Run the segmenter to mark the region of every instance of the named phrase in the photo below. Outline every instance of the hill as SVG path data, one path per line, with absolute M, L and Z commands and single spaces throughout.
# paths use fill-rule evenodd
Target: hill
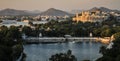
M 41 13 L 40 15 L 44 15 L 53 16 L 65 16 L 66 15 L 70 16 L 74 15 L 67 12 L 60 10 L 52 8 L 49 9 Z
M 28 11 L 22 10 L 17 10 L 8 8 L 6 9 L 0 10 L 0 15 L 5 16 L 10 15 L 11 16 L 24 15 L 35 15 L 35 14 L 27 12 Z
M 101 10 L 103 12 L 115 12 L 120 13 L 120 11 L 119 10 L 115 10 L 104 7 L 100 7 L 100 8 L 95 7 L 87 11 L 92 11 Z

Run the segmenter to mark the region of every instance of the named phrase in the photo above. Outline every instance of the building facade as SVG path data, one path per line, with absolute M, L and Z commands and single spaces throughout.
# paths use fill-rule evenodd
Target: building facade
M 109 15 L 106 13 L 99 11 L 89 12 L 91 11 L 85 11 L 78 14 L 78 12 L 75 17 L 74 16 L 73 21 L 80 22 L 78 21 L 85 22 L 101 22 L 107 19 L 108 19 Z

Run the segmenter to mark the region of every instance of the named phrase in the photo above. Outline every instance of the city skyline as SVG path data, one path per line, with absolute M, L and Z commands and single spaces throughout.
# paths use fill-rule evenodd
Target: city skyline
M 38 10 L 42 11 L 46 10 L 50 8 L 54 8 L 59 9 L 66 11 L 75 10 L 83 10 L 90 9 L 94 7 L 107 7 L 107 8 L 120 10 L 119 4 L 120 0 L 78 0 L 80 1 L 76 0 L 41 0 L 43 1 L 39 0 L 1 0 L 0 5 L 0 9 L 10 8 L 14 9 L 23 10 Z

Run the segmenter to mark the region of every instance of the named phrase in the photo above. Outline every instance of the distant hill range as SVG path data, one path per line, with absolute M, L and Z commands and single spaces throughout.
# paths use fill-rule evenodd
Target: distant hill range
M 31 11 L 23 10 L 19 10 L 11 9 L 7 8 L 7 9 L 0 10 L 0 15 L 6 16 L 7 15 L 15 16 L 20 15 L 42 15 L 55 16 L 61 16 L 70 15 L 68 16 L 74 15 L 69 13 L 68 13 L 64 11 L 52 8 L 49 9 L 43 12 L 37 11 L 39 10 Z
M 89 12 L 93 11 L 100 10 L 103 12 L 115 12 L 120 13 L 120 10 L 115 10 L 104 7 L 99 7 L 101 8 L 95 7 L 92 8 L 88 10 L 73 10 L 71 11 L 73 14 L 82 12 L 83 11 L 91 11 Z
M 53 16 L 65 16 L 66 15 L 70 16 L 74 15 L 67 12 L 53 8 L 51 8 L 41 13 L 40 15 L 44 15 Z
M 41 12 L 39 10 L 31 11 L 23 10 L 19 10 L 7 8 L 7 9 L 0 10 L 0 15 L 5 16 L 9 15 L 14 16 L 15 16 L 19 15 L 17 16 L 22 15 L 42 15 L 55 16 L 63 16 L 68 15 L 69 16 L 73 16 L 73 14 L 70 14 L 73 12 L 70 13 L 60 10 L 53 8 L 51 8 L 45 11 Z M 93 8 L 88 11 L 91 11 L 98 10 L 98 9 L 104 12 L 116 12 L 120 13 L 120 11 L 118 10 L 114 10 L 103 7 L 98 8 L 96 7 Z M 81 10 L 77 11 L 79 12 L 83 11 Z M 73 13 L 75 11 L 74 9 Z
M 103 12 L 115 12 L 120 13 L 120 11 L 118 10 L 113 10 L 108 8 L 102 7 L 99 8 L 95 7 L 89 10 L 90 11 L 101 10 Z
M 36 15 L 33 13 L 31 13 L 25 10 L 19 10 L 11 9 L 7 8 L 7 9 L 0 10 L 0 15 L 5 16 L 9 15 L 13 16 L 22 15 Z

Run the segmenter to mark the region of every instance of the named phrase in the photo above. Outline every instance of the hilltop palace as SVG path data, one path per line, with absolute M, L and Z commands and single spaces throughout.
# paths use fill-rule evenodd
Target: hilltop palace
M 101 22 L 107 19 L 108 19 L 109 15 L 106 13 L 99 10 L 95 10 L 97 11 L 84 11 L 78 14 L 78 12 L 76 15 L 73 19 L 73 21 L 80 22 L 78 21 L 85 22 Z

